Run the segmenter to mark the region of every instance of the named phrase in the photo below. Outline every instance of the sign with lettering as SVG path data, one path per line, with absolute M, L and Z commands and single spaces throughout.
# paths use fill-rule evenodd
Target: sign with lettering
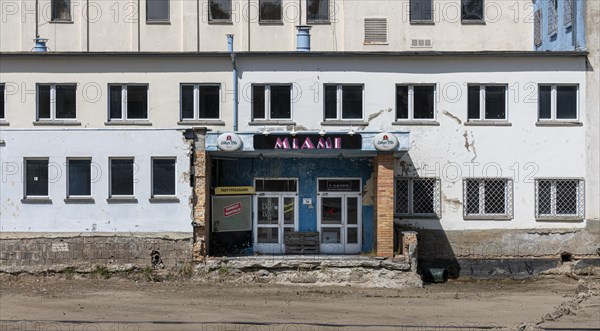
M 248 194 L 252 194 L 256 193 L 254 187 L 250 186 L 229 186 L 227 187 L 216 187 L 215 190 L 215 195 L 231 195 Z
M 242 146 L 242 141 L 239 135 L 234 133 L 223 133 L 217 137 L 217 146 L 220 150 L 227 151 L 235 151 L 241 148 Z
M 248 195 L 239 195 L 235 196 L 230 195 L 226 196 L 212 196 L 212 232 L 219 232 L 242 231 L 252 231 L 252 215 L 251 211 L 252 201 L 252 196 Z
M 322 136 L 318 134 L 299 134 L 295 136 L 289 135 L 254 135 L 254 150 L 275 150 L 279 149 L 284 150 L 333 150 L 358 149 L 362 149 L 362 137 L 357 134 L 353 135 L 339 134 L 327 134 Z
M 373 144 L 376 149 L 382 151 L 390 151 L 395 150 L 398 146 L 399 142 L 398 140 L 393 134 L 385 132 L 383 132 L 376 135 L 373 140 Z

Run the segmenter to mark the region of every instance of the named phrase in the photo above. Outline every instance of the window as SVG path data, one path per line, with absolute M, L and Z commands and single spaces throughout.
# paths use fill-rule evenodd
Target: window
M 209 8 L 209 21 L 222 21 L 227 22 L 231 21 L 231 16 L 232 10 L 231 6 L 232 0 L 209 0 L 208 4 Z
M 329 22 L 329 0 L 307 0 L 307 22 Z
M 399 120 L 410 120 L 435 119 L 435 85 L 396 85 L 396 115 Z
M 67 192 L 67 197 L 81 197 L 79 196 L 87 197 L 91 196 L 91 159 L 68 159 L 67 162 L 68 173 Z
M 575 0 L 564 0 L 564 24 L 567 28 L 571 26 L 572 25 L 573 13 L 573 1 Z
M 175 186 L 176 176 L 175 170 L 176 158 L 152 158 L 152 197 L 161 196 L 176 196 Z
M 342 120 L 363 119 L 363 85 L 325 85 L 324 102 L 324 117 L 325 121 L 330 120 Z
M 109 120 L 147 119 L 148 111 L 148 85 L 109 85 Z
M 468 85 L 468 120 L 507 120 L 506 106 L 507 102 L 506 93 L 506 85 Z M 483 108 L 484 112 L 481 111 Z
M 71 9 L 70 0 L 51 0 L 51 21 L 72 21 L 71 14 Z
M 110 160 L 110 197 L 119 196 L 134 196 L 134 158 L 115 158 Z
M 584 215 L 584 181 L 580 179 L 564 178 L 554 178 L 550 179 L 535 179 L 536 201 L 536 219 L 562 219 L 566 218 L 577 219 L 583 219 Z
M 37 84 L 38 91 L 37 120 L 44 120 L 69 119 L 76 119 L 76 84 L 55 85 Z
M 464 193 L 464 217 L 474 219 L 487 218 L 512 219 L 512 180 L 505 178 L 482 179 L 482 178 L 464 179 L 463 195 Z
M 578 85 L 539 85 L 538 90 L 538 116 L 540 121 L 551 120 L 578 120 Z
M 432 13 L 432 0 L 410 0 L 409 4 L 410 6 L 410 22 L 433 22 Z
M 541 46 L 542 42 L 542 34 L 541 30 L 542 20 L 542 12 L 541 8 L 535 11 L 534 16 L 534 43 L 536 47 L 537 47 Z
M 49 163 L 48 159 L 25 159 L 25 197 L 48 197 L 48 173 Z
M 483 0 L 461 0 L 461 17 L 462 21 L 484 21 L 484 9 Z
M 181 120 L 208 119 L 219 119 L 220 97 L 220 86 L 218 85 L 181 84 Z
M 259 22 L 282 22 L 282 0 L 259 0 Z
M 547 0 L 548 2 L 548 33 L 551 37 L 557 33 L 557 16 L 558 0 Z
M 387 44 L 387 18 L 365 18 L 364 23 L 364 37 L 365 35 L 364 44 Z
M 271 119 L 275 120 L 280 119 L 291 119 L 291 85 L 252 85 L 252 116 L 253 120 L 267 120 Z
M 169 0 L 146 0 L 146 21 L 169 21 Z
M 397 178 L 395 182 L 395 215 L 418 216 L 441 217 L 440 192 L 440 180 L 435 178 Z
M 4 84 L 0 84 L 0 120 L 5 119 L 5 86 Z

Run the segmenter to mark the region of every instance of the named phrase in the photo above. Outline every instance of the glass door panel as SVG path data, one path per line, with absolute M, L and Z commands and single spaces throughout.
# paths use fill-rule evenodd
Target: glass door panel
M 278 224 L 278 218 L 279 202 L 277 197 L 257 197 L 257 223 L 260 225 L 274 225 Z
M 322 197 L 321 200 L 321 223 L 330 225 L 337 224 L 342 225 L 342 197 Z

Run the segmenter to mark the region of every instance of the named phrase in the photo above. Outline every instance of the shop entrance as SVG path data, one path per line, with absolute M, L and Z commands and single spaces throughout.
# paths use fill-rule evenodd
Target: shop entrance
M 320 251 L 324 254 L 355 254 L 361 252 L 362 240 L 362 214 L 361 179 L 335 178 L 328 178 L 326 179 L 318 179 L 318 197 L 317 201 L 318 219 L 318 226 L 320 234 Z

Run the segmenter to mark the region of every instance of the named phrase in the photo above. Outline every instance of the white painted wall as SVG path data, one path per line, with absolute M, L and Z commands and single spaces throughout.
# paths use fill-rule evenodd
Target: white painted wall
M 6 232 L 191 232 L 192 211 L 190 200 L 192 193 L 189 180 L 190 168 L 189 155 L 190 149 L 180 130 L 152 130 L 60 129 L 40 130 L 4 129 L 0 130 L 0 139 L 6 143 L 0 146 L 1 173 L 0 192 L 0 231 Z M 67 157 L 91 157 L 93 164 L 102 171 L 91 185 L 94 203 L 65 203 L 67 182 L 65 161 Z M 109 175 L 109 157 L 132 156 L 136 165 L 134 190 L 137 203 L 108 203 Z M 52 204 L 29 204 L 20 202 L 24 196 L 23 161 L 24 157 L 49 157 L 49 196 Z M 179 202 L 159 203 L 150 202 L 151 192 L 151 156 L 176 157 L 176 191 Z

